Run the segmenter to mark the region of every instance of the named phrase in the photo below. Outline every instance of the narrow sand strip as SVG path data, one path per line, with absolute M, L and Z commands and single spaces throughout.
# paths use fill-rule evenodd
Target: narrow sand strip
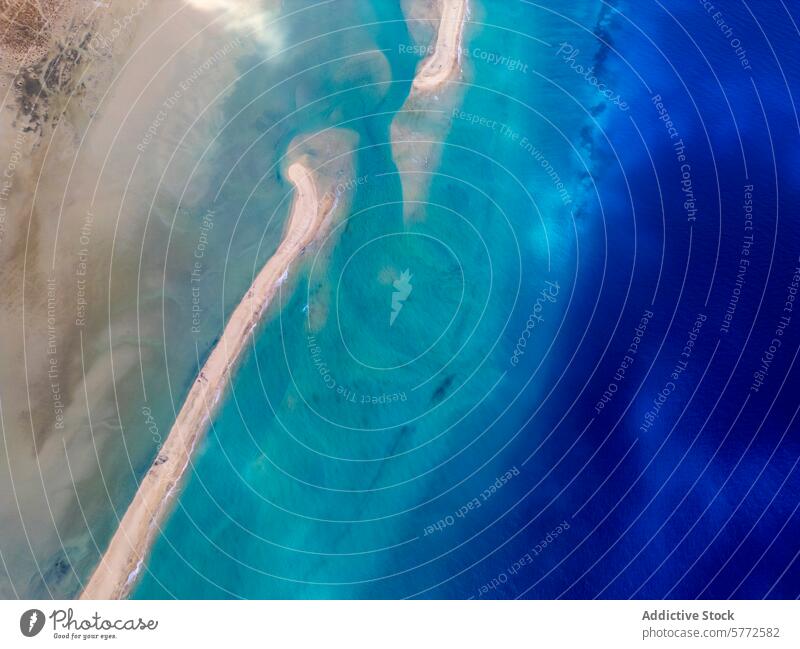
M 132 589 L 142 565 L 169 510 L 178 485 L 199 439 L 204 435 L 251 334 L 274 297 L 290 266 L 302 252 L 322 232 L 329 206 L 320 204 L 314 180 L 306 167 L 295 162 L 288 169 L 288 177 L 295 186 L 296 193 L 285 235 L 278 249 L 261 270 L 245 296 L 233 312 L 222 335 L 196 379 L 159 454 L 140 485 L 105 553 L 82 594 L 81 599 L 123 599 Z
M 426 91 L 434 90 L 449 79 L 457 69 L 460 58 L 463 28 L 467 12 L 467 0 L 442 0 L 443 4 L 441 18 L 434 53 L 425 61 L 413 80 L 413 87 L 419 90 Z

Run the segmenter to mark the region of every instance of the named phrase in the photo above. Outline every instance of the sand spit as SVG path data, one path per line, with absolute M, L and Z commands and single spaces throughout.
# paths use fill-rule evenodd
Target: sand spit
M 393 158 L 401 177 L 404 205 L 404 216 L 407 221 L 423 218 L 425 201 L 433 174 L 438 166 L 442 151 L 441 143 L 450 127 L 450 110 L 460 102 L 464 85 L 452 82 L 461 74 L 461 55 L 464 26 L 468 16 L 468 0 L 440 0 L 441 13 L 434 44 L 419 43 L 433 49 L 433 53 L 419 65 L 407 100 L 392 122 L 391 131 Z M 430 8 L 419 0 L 403 5 L 407 19 L 413 24 L 422 19 L 424 25 L 428 24 Z
M 325 229 L 333 203 L 326 195 L 321 200 L 311 171 L 301 162 L 296 162 L 288 168 L 287 175 L 295 187 L 295 198 L 285 235 L 278 249 L 261 270 L 245 296 L 233 312 L 219 340 L 196 379 L 160 452 L 142 481 L 105 554 L 81 595 L 81 599 L 116 599 L 125 597 L 135 582 L 135 578 L 166 516 L 197 442 L 204 434 L 253 331 L 260 322 L 264 312 L 273 300 L 291 265 Z
M 424 61 L 414 77 L 413 88 L 419 91 L 426 92 L 434 91 L 451 78 L 458 72 L 461 49 L 463 28 L 467 13 L 467 0 L 443 0 L 442 12 L 435 47 L 433 54 Z

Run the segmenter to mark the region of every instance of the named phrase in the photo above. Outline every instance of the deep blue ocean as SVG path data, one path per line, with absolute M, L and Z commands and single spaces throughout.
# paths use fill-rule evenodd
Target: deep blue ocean
M 220 297 L 216 311 L 229 313 L 277 242 L 279 231 L 263 215 L 287 211 L 290 185 L 272 170 L 281 192 L 259 191 L 263 176 L 297 134 L 336 127 L 357 133 L 350 212 L 326 253 L 304 263 L 259 331 L 189 472 L 177 505 L 156 543 L 133 597 L 142 598 L 794 598 L 800 595 L 800 439 L 797 356 L 800 345 L 800 227 L 793 211 L 799 203 L 800 6 L 791 2 L 640 2 L 471 0 L 458 98 L 441 97 L 434 136 L 440 151 L 418 219 L 404 220 L 400 177 L 392 156 L 391 123 L 405 102 L 421 54 L 398 1 L 343 0 L 333 3 L 286 2 L 280 20 L 285 52 L 264 60 L 249 54 L 236 63 L 241 75 L 225 103 L 229 121 L 212 163 L 219 170 L 207 202 L 219 222 L 208 256 L 221 260 L 203 289 Z M 220 324 L 220 317 L 207 322 L 199 353 L 208 353 Z M 411 290 L 395 284 L 406 270 Z M 176 378 L 177 395 L 189 389 Z

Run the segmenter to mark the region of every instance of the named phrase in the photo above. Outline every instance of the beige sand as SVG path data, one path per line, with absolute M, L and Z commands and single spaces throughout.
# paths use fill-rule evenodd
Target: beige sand
M 464 84 L 454 82 L 461 71 L 461 52 L 465 20 L 467 16 L 467 0 L 439 0 L 440 13 L 433 54 L 420 64 L 405 103 L 392 121 L 391 130 L 393 158 L 401 178 L 404 206 L 404 218 L 408 222 L 424 218 L 426 197 L 442 153 L 441 145 L 451 124 L 450 113 L 452 107 L 458 104 L 464 91 Z M 430 8 L 419 0 L 410 0 L 403 5 L 408 24 L 429 24 Z M 433 41 L 434 36 L 425 30 L 425 35 Z
M 277 250 L 260 272 L 245 296 L 234 311 L 220 339 L 196 379 L 160 452 L 142 481 L 106 552 L 81 595 L 81 599 L 115 599 L 125 597 L 133 586 L 140 567 L 169 509 L 179 483 L 190 461 L 193 450 L 206 430 L 234 369 L 263 313 L 272 301 L 290 266 L 302 252 L 324 229 L 330 201 L 320 202 L 312 175 L 303 164 L 296 162 L 289 167 L 288 176 L 295 186 L 296 195 L 284 238 Z
M 459 68 L 463 27 L 466 18 L 467 8 L 467 0 L 443 0 L 442 15 L 440 21 L 434 53 L 424 61 L 413 81 L 413 88 L 422 91 L 433 91 L 450 79 Z

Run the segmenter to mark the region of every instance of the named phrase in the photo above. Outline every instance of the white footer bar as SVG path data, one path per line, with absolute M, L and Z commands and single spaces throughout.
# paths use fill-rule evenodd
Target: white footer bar
M 545 602 L 538 601 L 484 602 L 421 601 L 299 602 L 273 601 L 62 602 L 42 601 L 0 601 L 0 647 L 48 646 L 87 646 L 98 642 L 112 647 L 183 648 L 189 641 L 231 649 L 248 646 L 371 649 L 446 647 L 614 647 L 694 647 L 715 646 L 800 647 L 800 604 L 796 602 L 645 601 Z

